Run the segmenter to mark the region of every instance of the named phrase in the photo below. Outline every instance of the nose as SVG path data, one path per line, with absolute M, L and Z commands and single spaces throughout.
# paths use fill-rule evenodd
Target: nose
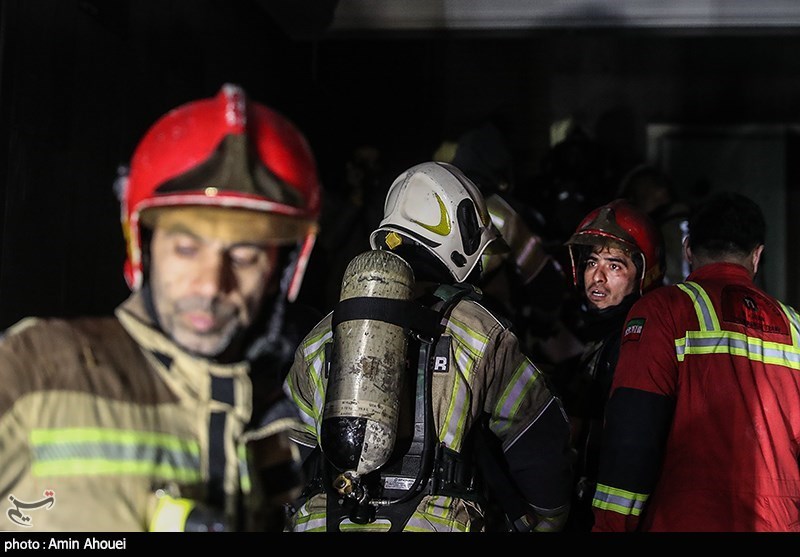
M 590 270 L 591 278 L 593 283 L 601 283 L 606 282 L 606 277 L 604 271 L 599 267 L 597 267 L 591 271 Z
M 204 255 L 197 265 L 194 283 L 194 288 L 196 293 L 208 298 L 212 298 L 226 291 L 230 288 L 230 269 L 225 255 L 220 253 L 212 252 Z

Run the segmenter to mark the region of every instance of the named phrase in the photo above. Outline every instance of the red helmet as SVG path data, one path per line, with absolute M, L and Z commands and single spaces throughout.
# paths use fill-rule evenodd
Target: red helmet
M 665 271 L 664 242 L 660 231 L 648 215 L 625 199 L 617 199 L 593 210 L 582 220 L 575 232 L 566 243 L 569 248 L 575 287 L 579 286 L 579 274 L 580 258 L 574 253 L 573 246 L 578 245 L 592 246 L 609 244 L 629 252 L 634 260 L 638 257 L 641 264 L 640 295 L 662 284 Z
M 307 262 L 316 237 L 320 205 L 320 187 L 315 159 L 303 134 L 285 117 L 264 105 L 249 100 L 241 87 L 225 83 L 215 97 L 190 102 L 172 110 L 158 120 L 146 133 L 134 152 L 128 174 L 120 179 L 121 218 L 127 249 L 124 274 L 130 288 L 139 289 L 143 283 L 141 224 L 142 216 L 154 208 L 195 205 L 245 209 L 271 214 L 279 221 L 277 243 L 301 245 L 287 291 L 287 298 L 292 301 L 297 295 Z

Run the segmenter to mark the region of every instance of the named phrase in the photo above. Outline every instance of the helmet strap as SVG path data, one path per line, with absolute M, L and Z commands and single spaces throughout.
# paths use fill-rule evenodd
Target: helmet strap
M 145 274 L 145 279 L 140 290 L 144 306 L 147 313 L 158 330 L 163 332 L 163 329 L 160 323 L 153 299 L 152 291 L 149 280 L 147 280 L 147 275 Z
M 283 336 L 288 291 L 292 282 L 302 246 L 298 245 L 290 248 L 284 248 L 280 258 L 283 269 L 280 280 L 278 292 L 270 297 L 270 301 L 264 304 L 263 311 L 267 314 L 266 330 L 265 334 L 257 336 L 247 351 L 246 358 L 252 361 L 262 354 L 280 352 L 282 347 L 280 346 Z

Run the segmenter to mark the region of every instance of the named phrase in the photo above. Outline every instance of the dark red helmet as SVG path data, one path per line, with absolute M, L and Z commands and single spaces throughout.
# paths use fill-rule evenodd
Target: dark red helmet
M 275 215 L 276 243 L 301 245 L 286 297 L 291 300 L 296 296 L 317 232 L 320 207 L 320 187 L 315 159 L 305 138 L 292 122 L 268 107 L 250 100 L 239 86 L 226 83 L 215 97 L 190 102 L 168 112 L 147 131 L 134 152 L 128 174 L 120 180 L 121 219 L 127 248 L 125 279 L 133 290 L 140 288 L 143 282 L 141 224 L 143 214 L 154 208 L 195 205 L 245 209 Z
M 573 246 L 580 245 L 586 246 L 609 245 L 628 251 L 634 260 L 638 257 L 641 264 L 640 295 L 662 284 L 665 272 L 665 253 L 663 237 L 655 224 L 648 215 L 625 199 L 617 199 L 593 210 L 582 220 L 575 232 L 566 243 L 570 251 L 574 286 L 579 286 L 580 258 L 574 253 Z

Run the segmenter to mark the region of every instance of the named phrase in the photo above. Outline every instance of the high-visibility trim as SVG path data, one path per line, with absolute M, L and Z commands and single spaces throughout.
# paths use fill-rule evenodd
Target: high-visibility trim
M 442 424 L 445 429 L 440 434 L 440 439 L 449 447 L 459 451 L 464 439 L 465 430 L 471 405 L 470 381 L 475 368 L 476 362 L 486 349 L 488 337 L 470 328 L 466 324 L 451 317 L 448 322 L 445 334 L 451 335 L 454 341 L 453 345 L 454 357 L 459 369 L 463 370 L 463 375 L 453 374 L 452 379 L 453 383 L 447 411 Z
M 448 532 L 459 531 L 463 532 L 468 530 L 467 525 L 455 521 L 451 518 L 444 518 L 415 512 L 404 527 L 404 532 Z
M 424 510 L 424 514 L 427 515 L 443 518 L 450 514 L 450 508 L 454 501 L 452 496 L 439 495 L 430 498 L 425 505 Z
M 460 341 L 463 345 L 469 348 L 473 356 L 477 358 L 481 356 L 485 350 L 488 342 L 487 336 L 469 327 L 464 323 L 456 319 L 451 316 L 447 325 L 447 331 Z
M 778 301 L 784 311 L 789 319 L 792 338 L 792 344 L 796 346 L 800 345 L 800 317 L 794 308 L 786 305 L 782 302 Z
M 326 513 L 322 511 L 310 513 L 306 513 L 304 505 L 296 514 L 293 520 L 294 522 L 292 531 L 299 532 L 325 532 L 327 526 Z
M 392 525 L 390 521 L 386 519 L 376 519 L 375 521 L 365 524 L 360 524 L 354 523 L 348 519 L 344 519 L 339 525 L 339 532 L 356 531 L 379 532 L 385 532 L 389 530 Z
M 327 380 L 325 377 L 325 368 L 326 364 L 324 356 L 324 351 L 320 351 L 309 365 L 308 370 L 309 376 L 314 384 L 314 400 L 310 412 L 310 416 L 314 423 L 321 424 L 325 401 Z
M 507 387 L 498 403 L 499 411 L 497 414 L 505 418 L 509 418 L 517 413 L 520 405 L 539 377 L 537 370 L 531 362 L 526 359 L 520 362 L 514 373 L 514 379 Z
M 184 482 L 200 481 L 200 449 L 196 440 L 182 438 L 168 434 L 128 430 L 89 428 L 34 429 L 29 436 L 34 459 L 31 472 L 35 476 L 96 475 L 117 474 L 155 476 L 163 479 Z
M 442 424 L 440 424 L 441 430 L 437 432 L 441 441 L 454 450 L 460 450 L 464 439 L 465 429 L 471 405 L 471 394 L 469 378 L 474 369 L 475 361 L 472 357 L 465 357 L 461 369 L 464 370 L 464 376 L 455 373 L 451 379 L 453 384 L 446 414 Z M 457 359 L 461 359 L 466 351 L 456 346 L 454 351 L 458 354 Z
M 692 298 L 701 331 L 716 331 L 721 330 L 717 316 L 709 297 L 703 288 L 695 282 L 688 281 L 683 283 L 678 283 L 677 286 Z
M 318 334 L 306 340 L 303 346 L 303 353 L 306 361 L 316 358 L 320 352 L 324 349 L 324 345 L 332 339 L 332 328 L 327 327 Z
M 291 530 L 294 532 L 323 532 L 327 531 L 327 520 L 325 511 L 317 511 L 309 513 L 305 505 L 303 505 L 294 516 Z M 392 525 L 388 519 L 377 519 L 373 522 L 366 524 L 357 524 L 345 517 L 339 524 L 339 531 L 343 532 L 352 531 L 359 531 L 382 532 L 388 531 Z
M 687 355 L 716 354 L 727 354 L 745 357 L 750 360 L 772 365 L 777 365 L 800 371 L 800 348 L 786 344 L 766 341 L 740 333 L 728 331 L 701 332 L 697 331 L 688 331 L 685 337 L 676 340 L 676 353 L 678 361 L 683 361 Z
M 303 343 L 302 350 L 304 359 L 308 366 L 309 377 L 314 385 L 314 400 L 310 406 L 298 394 L 297 388 L 291 375 L 289 375 L 285 384 L 289 391 L 290 396 L 297 406 L 299 411 L 299 416 L 305 427 L 306 432 L 310 435 L 317 435 L 317 425 L 321 424 L 322 412 L 324 408 L 325 388 L 324 372 L 325 366 L 325 344 L 331 341 L 333 335 L 331 327 L 325 327 L 320 333 L 308 339 Z
M 783 309 L 791 328 L 793 344 L 774 342 L 732 331 L 724 330 L 720 327 L 718 318 L 708 295 L 698 283 L 687 282 L 676 285 L 691 298 L 700 327 L 700 331 L 687 331 L 684 337 L 675 340 L 676 354 L 678 361 L 682 363 L 687 355 L 726 354 L 743 357 L 766 364 L 786 367 L 791 369 L 800 370 L 800 347 L 797 342 L 800 329 L 800 319 L 795 311 L 781 303 Z
M 252 489 L 252 485 L 249 468 L 247 460 L 247 452 L 245 443 L 242 443 L 237 445 L 237 454 L 238 466 L 241 490 L 245 494 L 249 494 Z
M 306 404 L 302 397 L 298 396 L 298 391 L 292 375 L 289 375 L 284 384 L 284 390 L 287 390 L 290 397 L 295 404 L 298 410 L 298 414 L 303 425 L 303 428 L 309 435 L 314 436 L 316 433 L 316 423 L 314 419 L 314 412 L 310 405 Z
M 511 425 L 520 405 L 525 399 L 529 391 L 533 388 L 539 377 L 539 373 L 536 367 L 526 358 L 521 361 L 514 373 L 513 379 L 508 384 L 495 405 L 494 417 L 490 421 L 490 427 L 492 431 L 502 437 L 503 432 Z
M 429 499 L 422 511 L 416 510 L 404 527 L 404 531 L 409 532 L 429 532 L 434 531 L 438 532 L 467 531 L 469 530 L 468 524 L 455 520 L 453 517 L 452 507 L 454 503 L 454 498 L 447 496 L 434 496 Z
M 175 498 L 165 495 L 159 498 L 154 514 L 149 527 L 150 532 L 185 532 L 185 525 L 189 515 L 195 506 L 195 502 L 184 498 Z
M 592 503 L 593 507 L 614 512 L 628 516 L 639 516 L 650 494 L 642 494 L 616 488 L 604 484 L 598 483 Z

